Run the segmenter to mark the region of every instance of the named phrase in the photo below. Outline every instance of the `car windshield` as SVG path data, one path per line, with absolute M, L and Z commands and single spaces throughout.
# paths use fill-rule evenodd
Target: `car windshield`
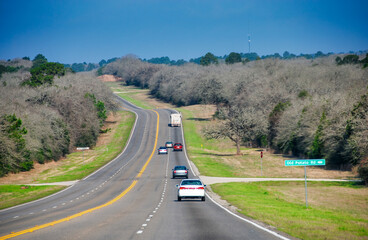
M 181 185 L 202 185 L 201 181 L 197 180 L 189 180 L 185 181 L 182 181 Z
M 160 147 L 160 149 L 166 149 L 166 147 Z
M 186 167 L 184 166 L 177 166 L 173 169 L 178 170 L 186 170 Z

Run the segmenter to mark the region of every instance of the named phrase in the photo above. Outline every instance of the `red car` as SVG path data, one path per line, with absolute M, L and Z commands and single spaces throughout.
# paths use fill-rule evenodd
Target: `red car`
M 175 143 L 173 149 L 175 151 L 182 151 L 183 149 L 183 145 L 180 143 Z

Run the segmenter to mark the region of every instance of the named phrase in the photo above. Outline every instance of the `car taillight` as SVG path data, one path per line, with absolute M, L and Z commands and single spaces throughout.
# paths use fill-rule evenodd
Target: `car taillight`
M 187 170 L 185 170 L 185 173 L 187 173 Z
M 176 173 L 176 170 L 174 170 L 174 173 Z
M 180 187 L 180 190 L 184 190 L 188 188 L 185 187 Z
M 197 189 L 204 190 L 204 187 L 197 187 Z

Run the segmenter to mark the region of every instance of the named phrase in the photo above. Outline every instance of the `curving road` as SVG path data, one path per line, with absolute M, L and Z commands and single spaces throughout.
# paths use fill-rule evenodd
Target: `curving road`
M 157 155 L 156 149 L 167 141 L 184 142 L 181 128 L 168 127 L 169 115 L 173 110 L 162 109 L 152 110 L 143 110 L 123 100 L 119 99 L 124 108 L 136 113 L 137 117 L 136 124 L 130 140 L 124 152 L 113 161 L 91 175 L 63 191 L 46 198 L 30 203 L 0 211 L 0 239 L 133 239 L 281 239 L 287 239 L 276 233 L 269 232 L 229 213 L 207 198 L 205 202 L 194 200 L 184 200 L 178 203 L 175 185 L 180 183 L 181 179 L 171 179 L 171 169 L 176 165 L 189 165 L 185 152 L 174 152 L 170 149 L 168 155 Z M 189 177 L 197 178 L 194 173 L 190 172 Z

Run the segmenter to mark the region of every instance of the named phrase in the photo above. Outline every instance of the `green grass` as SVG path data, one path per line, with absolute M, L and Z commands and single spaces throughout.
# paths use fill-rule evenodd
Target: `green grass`
M 176 110 L 181 111 L 183 118 L 184 134 L 187 147 L 187 150 L 189 157 L 200 171 L 202 175 L 208 176 L 229 177 L 236 177 L 235 173 L 237 169 L 227 164 L 223 163 L 219 157 L 210 151 L 220 152 L 218 153 L 222 154 L 226 154 L 235 150 L 231 149 L 225 149 L 221 148 L 216 144 L 216 140 L 208 140 L 203 137 L 197 130 L 197 126 L 200 122 L 195 120 L 193 112 L 185 109 L 180 108 Z
M 16 185 L 0 185 L 0 209 L 4 209 L 13 206 L 21 204 L 35 200 L 52 194 L 61 190 L 65 188 L 65 186 L 38 186 Z
M 258 182 L 256 183 L 235 183 L 215 184 L 210 186 L 213 190 L 232 205 L 237 207 L 242 214 L 276 227 L 279 230 L 301 239 L 368 239 L 368 216 L 367 209 L 362 209 L 350 206 L 349 208 L 334 208 L 328 204 L 320 206 L 311 206 L 306 209 L 304 199 L 289 198 L 287 194 L 288 188 L 295 187 L 304 188 L 304 183 L 300 182 L 294 183 L 289 187 L 290 182 Z M 364 187 L 351 183 L 309 182 L 308 187 L 317 191 L 321 188 L 337 187 L 341 192 L 352 188 L 364 188 Z M 362 196 L 363 200 L 368 201 L 367 196 Z M 282 191 L 277 189 L 284 189 Z
M 143 109 L 153 109 L 154 107 L 150 105 L 138 100 L 131 96 L 137 94 L 135 93 L 118 93 L 117 95 L 128 101 L 133 104 L 137 106 L 142 108 Z
M 90 174 L 96 170 L 112 160 L 123 150 L 130 135 L 130 133 L 135 121 L 135 115 L 130 112 L 120 112 L 120 114 L 123 114 L 125 120 L 119 123 L 119 124 L 111 142 L 104 146 L 93 148 L 93 151 L 81 152 L 76 152 L 69 155 L 65 162 L 60 168 L 60 174 L 49 176 L 45 179 L 43 179 L 43 175 L 48 175 L 49 170 L 42 173 L 39 177 L 39 182 L 45 183 L 46 182 L 52 182 L 69 181 L 81 179 Z M 87 159 L 89 158 L 93 158 L 93 160 L 86 163 L 80 164 L 76 163 L 75 159 Z

